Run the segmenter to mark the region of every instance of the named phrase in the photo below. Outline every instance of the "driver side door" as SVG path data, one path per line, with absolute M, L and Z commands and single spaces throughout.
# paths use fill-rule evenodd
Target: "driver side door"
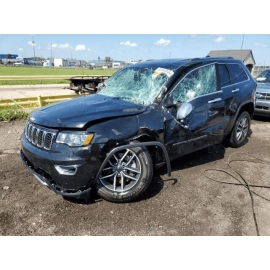
M 212 63 L 204 66 L 197 67 L 188 72 L 171 90 L 169 98 L 173 104 L 180 104 L 175 119 L 174 131 L 170 132 L 170 136 L 167 136 L 167 145 L 169 153 L 176 157 L 222 142 L 224 130 L 224 98 L 222 90 L 218 88 L 218 84 L 216 64 Z M 190 108 L 190 112 L 183 112 L 183 107 Z

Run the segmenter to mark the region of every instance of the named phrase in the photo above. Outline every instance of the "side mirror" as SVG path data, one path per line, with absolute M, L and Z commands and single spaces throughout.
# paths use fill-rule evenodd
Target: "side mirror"
M 97 90 L 98 91 L 99 91 L 105 86 L 104 82 L 100 82 L 102 83 L 98 83 Z
M 183 102 L 177 111 L 177 120 L 182 120 L 186 118 L 191 112 L 193 110 L 193 106 L 189 103 L 188 102 L 184 102 L 184 104 Z

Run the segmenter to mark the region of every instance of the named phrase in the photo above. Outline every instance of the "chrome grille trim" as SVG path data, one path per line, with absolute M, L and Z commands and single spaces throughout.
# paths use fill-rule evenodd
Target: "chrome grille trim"
M 267 93 L 258 91 L 256 94 L 257 98 L 257 99 L 262 100 L 270 100 L 270 93 Z
M 53 139 L 55 135 L 51 133 L 47 133 L 45 136 L 44 143 L 44 149 L 50 150 L 51 148 L 51 144 L 52 146 Z
M 50 150 L 54 139 L 56 135 L 56 132 L 39 126 L 35 125 L 28 121 L 26 124 L 25 131 L 26 132 L 24 132 L 27 139 L 30 143 L 40 148 L 47 149 L 45 150 Z

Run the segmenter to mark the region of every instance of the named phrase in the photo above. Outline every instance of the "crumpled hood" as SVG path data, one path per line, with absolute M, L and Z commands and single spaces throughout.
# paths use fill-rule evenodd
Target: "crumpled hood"
M 92 121 L 108 118 L 118 117 L 123 116 L 127 116 L 139 114 L 145 111 L 145 107 L 124 101 L 120 99 L 102 95 L 98 94 L 91 94 L 93 95 L 84 96 L 65 101 L 60 102 L 49 105 L 36 110 L 32 112 L 30 116 L 30 120 L 35 123 L 41 125 L 48 127 L 57 128 L 82 128 L 88 123 Z

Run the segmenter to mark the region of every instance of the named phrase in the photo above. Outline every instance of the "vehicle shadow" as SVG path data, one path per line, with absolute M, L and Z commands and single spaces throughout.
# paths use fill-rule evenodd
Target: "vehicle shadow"
M 172 172 L 198 166 L 214 161 L 218 160 L 223 159 L 225 155 L 225 151 L 227 147 L 222 144 L 218 144 L 192 153 L 179 158 L 171 162 L 171 170 Z M 133 202 L 137 202 L 150 199 L 160 193 L 164 186 L 164 182 L 170 181 L 172 185 L 177 184 L 178 180 L 173 177 L 169 177 L 165 180 L 160 177 L 167 174 L 167 169 L 166 165 L 155 170 L 155 175 L 150 185 L 146 191 L 136 200 Z
M 196 169 L 196 167 L 202 165 L 215 161 L 224 159 L 226 149 L 230 147 L 228 141 L 224 141 L 223 143 L 217 144 L 197 151 L 186 155 L 179 158 L 171 162 L 171 172 L 182 170 L 189 168 L 193 168 Z M 167 169 L 166 164 L 160 168 L 155 170 L 155 174 L 151 183 L 147 190 L 138 198 L 132 202 L 137 202 L 150 199 L 160 193 L 164 186 L 164 181 L 171 181 L 172 185 L 177 184 L 177 179 L 172 177 L 165 179 L 165 180 L 160 177 L 167 174 Z M 247 138 L 245 144 L 247 144 L 253 132 L 251 127 Z
M 225 149 L 228 147 L 223 144 L 216 144 L 218 145 L 211 146 L 186 155 L 179 158 L 171 162 L 171 168 L 172 172 L 175 171 L 182 170 L 187 168 L 199 166 L 204 164 L 218 160 L 223 159 L 225 154 Z M 159 169 L 159 174 L 166 174 L 167 172 L 167 168 L 163 167 Z
M 172 181 L 174 185 L 177 181 L 177 179 L 171 179 L 163 180 L 156 172 L 147 190 L 139 197 L 135 200 L 128 203 L 134 203 L 145 200 L 149 199 L 157 195 L 162 190 L 164 185 L 164 181 Z M 68 197 L 64 197 L 65 200 L 76 204 L 91 204 L 99 202 L 104 200 L 97 194 L 96 190 L 93 189 L 91 193 L 91 194 L 90 198 L 84 199 L 79 199 Z
M 254 115 L 253 118 L 253 120 L 263 122 L 270 122 L 270 117 L 262 116 Z
M 193 168 L 196 169 L 196 167 L 205 164 L 215 161 L 224 159 L 226 148 L 230 147 L 223 143 L 220 144 L 214 145 L 183 156 L 171 162 L 171 170 L 172 172 L 189 168 Z M 162 175 L 167 175 L 167 168 L 165 164 L 161 168 L 154 170 L 154 176 L 147 190 L 139 197 L 135 200 L 128 203 L 134 203 L 150 199 L 160 193 L 164 186 L 164 182 L 170 181 L 173 186 L 178 183 L 177 179 L 172 177 L 168 177 L 167 179 L 162 179 Z M 81 204 L 91 204 L 104 200 L 95 192 L 97 191 L 93 190 L 90 199 L 86 200 L 69 199 L 67 198 L 65 199 L 71 202 Z M 252 131 L 251 129 L 249 136 L 251 135 Z
M 218 144 L 213 146 L 188 154 L 175 160 L 171 162 L 171 170 L 172 172 L 189 168 L 195 168 L 198 166 L 211 162 L 219 160 L 224 158 L 226 148 L 228 148 L 223 144 Z M 164 182 L 170 181 L 173 186 L 178 182 L 176 178 L 170 177 L 164 180 L 160 177 L 167 174 L 167 168 L 165 164 L 161 168 L 154 170 L 154 176 L 147 190 L 139 197 L 135 200 L 128 203 L 134 203 L 150 199 L 160 193 L 164 186 Z M 96 203 L 104 200 L 95 192 L 97 191 L 93 190 L 89 199 L 85 200 L 80 199 L 80 200 L 72 198 L 65 198 L 65 200 L 78 204 L 91 204 Z

